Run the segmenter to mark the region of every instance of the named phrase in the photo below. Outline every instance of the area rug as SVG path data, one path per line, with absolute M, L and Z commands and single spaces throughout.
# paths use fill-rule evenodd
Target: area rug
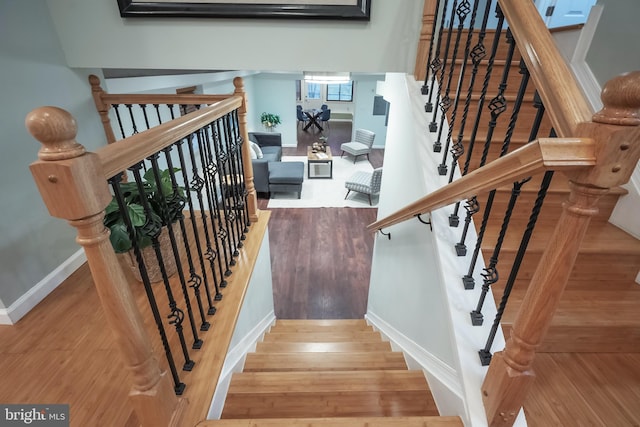
M 351 157 L 347 158 L 333 157 L 333 179 L 307 179 L 307 158 L 303 156 L 283 156 L 282 161 L 287 162 L 297 161 L 304 163 L 304 178 L 302 189 L 301 198 L 297 199 L 297 193 L 272 193 L 267 208 L 307 208 L 330 207 L 376 207 L 378 197 L 372 197 L 373 206 L 369 205 L 368 197 L 363 193 L 351 192 L 347 200 L 344 199 L 347 192 L 344 183 L 355 171 L 366 171 L 371 172 L 373 168 L 367 159 L 361 158 L 354 164 Z M 317 173 L 323 175 L 328 174 L 328 165 L 312 165 L 312 176 Z

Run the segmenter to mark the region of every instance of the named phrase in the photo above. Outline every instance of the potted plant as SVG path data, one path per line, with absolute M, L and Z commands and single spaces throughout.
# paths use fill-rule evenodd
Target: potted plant
M 276 114 L 269 113 L 263 112 L 261 115 L 260 119 L 262 124 L 264 125 L 267 130 L 272 131 L 277 125 L 281 124 L 280 116 Z
M 176 272 L 176 261 L 171 247 L 167 224 L 175 224 L 182 216 L 182 210 L 186 200 L 183 187 L 179 187 L 174 191 L 169 170 L 159 171 L 160 179 L 160 192 L 153 174 L 153 170 L 149 168 L 143 176 L 142 193 L 135 182 L 122 183 L 120 187 L 127 212 L 133 227 L 133 237 L 141 251 L 150 282 L 162 281 L 162 277 L 155 252 L 152 246 L 153 238 L 160 228 L 159 240 L 163 262 L 168 276 Z M 134 275 L 138 281 L 142 281 L 134 251 L 132 239 L 115 196 L 105 210 L 104 225 L 111 230 L 110 240 L 115 252 L 125 254 Z M 171 225 L 179 248 L 182 241 L 182 236 L 179 227 Z M 144 201 L 145 199 L 149 208 L 149 213 L 145 210 Z M 173 168 L 174 173 L 181 169 Z

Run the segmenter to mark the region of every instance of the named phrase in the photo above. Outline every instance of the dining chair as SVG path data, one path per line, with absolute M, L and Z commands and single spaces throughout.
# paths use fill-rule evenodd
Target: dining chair
M 303 112 L 302 106 L 298 105 L 297 108 L 297 116 L 298 124 L 301 124 L 301 122 L 303 127 L 309 120 L 309 119 Z
M 325 128 L 328 127 L 331 114 L 331 109 L 323 109 L 320 118 L 321 125 Z

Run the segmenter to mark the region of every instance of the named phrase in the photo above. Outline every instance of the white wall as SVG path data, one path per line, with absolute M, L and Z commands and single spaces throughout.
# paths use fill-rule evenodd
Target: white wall
M 116 0 L 49 0 L 48 2 L 69 66 L 75 67 L 124 68 L 159 68 L 217 70 L 284 70 L 376 72 L 398 71 L 413 72 L 421 24 L 423 0 L 377 1 L 371 5 L 371 22 L 308 20 L 240 20 L 236 19 L 142 18 L 120 18 Z
M 362 77 L 357 80 L 357 90 L 355 100 L 355 109 L 352 129 L 355 134 L 355 129 L 362 128 L 375 132 L 374 147 L 381 148 L 385 148 L 386 139 L 387 135 L 386 116 L 382 115 L 373 115 L 374 96 L 381 95 L 377 93 L 377 86 L 379 81 L 385 80 L 376 76 L 370 77 Z
M 66 222 L 50 217 L 40 197 L 28 168 L 29 164 L 37 159 L 37 152 L 40 146 L 27 131 L 24 125 L 25 116 L 35 108 L 44 105 L 54 105 L 64 108 L 76 117 L 79 127 L 77 140 L 91 150 L 104 144 L 104 136 L 99 118 L 95 112 L 87 78 L 91 70 L 72 71 L 67 67 L 44 0 L 23 1 L 17 0 L 0 1 L 0 90 L 3 100 L 0 117 L 1 141 L 3 153 L 0 159 L 0 191 L 2 198 L 0 214 L 4 219 L 0 224 L 0 308 L 15 309 L 14 303 L 80 248 L 74 241 L 75 233 Z

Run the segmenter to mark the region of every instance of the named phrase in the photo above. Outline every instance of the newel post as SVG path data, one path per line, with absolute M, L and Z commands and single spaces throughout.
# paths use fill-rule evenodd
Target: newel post
M 251 159 L 247 126 L 247 103 L 246 94 L 244 90 L 243 79 L 237 76 L 233 81 L 235 87 L 234 94 L 242 97 L 243 101 L 238 113 L 238 117 L 241 135 L 243 139 L 242 150 L 242 155 L 244 167 L 244 181 L 248 193 L 247 200 L 247 204 L 250 222 L 258 222 L 257 197 L 254 182 L 254 176 Z
M 51 215 L 66 220 L 77 229 L 77 242 L 84 248 L 98 294 L 108 323 L 114 335 L 125 365 L 130 370 L 132 382 L 129 397 L 141 425 L 151 427 L 179 425 L 179 416 L 184 400 L 179 401 L 174 392 L 168 375 L 161 371 L 151 349 L 151 342 L 145 331 L 143 322 L 128 284 L 109 241 L 109 230 L 103 225 L 104 209 L 112 199 L 97 154 L 85 152 L 85 148 L 75 141 L 77 130 L 75 119 L 67 112 L 55 107 L 41 107 L 29 113 L 26 119 L 26 128 L 43 145 L 39 152 L 39 160 L 29 166 L 43 199 Z
M 627 183 L 640 157 L 640 71 L 618 76 L 607 83 L 602 93 L 604 108 L 593 116 L 593 122 L 579 124 L 577 132 L 579 136 L 593 139 L 596 144 L 597 165 L 591 168 L 577 170 L 573 173 L 567 173 L 570 181 L 570 196 L 563 206 L 563 211 L 535 272 L 514 322 L 510 336 L 503 351 L 494 354 L 482 387 L 483 399 L 489 426 L 511 426 L 523 404 L 534 378 L 532 367 L 535 351 L 545 336 L 572 270 L 581 243 L 586 233 L 591 217 L 598 212 L 597 202 L 610 188 Z
M 100 84 L 100 79 L 94 75 L 90 75 L 89 80 L 92 94 L 96 108 L 100 116 L 103 126 L 108 144 L 115 142 L 116 140 L 110 121 L 109 114 L 110 105 L 103 101 L 102 97 L 105 93 Z

